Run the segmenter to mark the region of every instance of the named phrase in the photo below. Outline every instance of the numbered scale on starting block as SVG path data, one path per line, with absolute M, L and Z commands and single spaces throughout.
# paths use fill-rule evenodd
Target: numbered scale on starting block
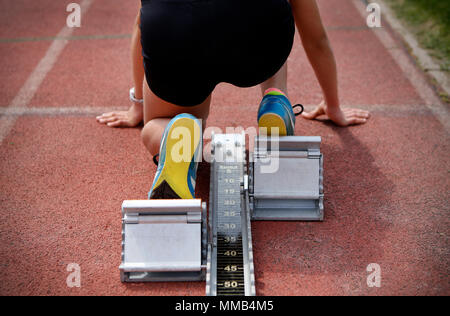
M 206 281 L 206 294 L 212 296 L 233 295 L 256 296 L 251 229 L 251 220 L 263 220 L 282 221 L 291 220 L 322 221 L 324 216 L 323 201 L 323 157 L 320 151 L 321 137 L 256 137 L 255 146 L 247 162 L 246 151 L 245 134 L 220 134 L 212 136 L 212 153 L 209 215 L 207 216 L 206 204 L 198 200 L 158 200 L 124 201 L 122 207 L 122 263 L 120 267 L 122 282 L 183 281 Z
M 229 295 L 252 296 L 256 295 L 250 220 L 250 210 L 248 205 L 247 172 L 245 134 L 223 134 L 212 136 L 212 152 L 214 159 L 211 166 L 210 207 L 209 221 L 212 229 L 212 240 L 208 255 L 206 295 L 210 296 Z

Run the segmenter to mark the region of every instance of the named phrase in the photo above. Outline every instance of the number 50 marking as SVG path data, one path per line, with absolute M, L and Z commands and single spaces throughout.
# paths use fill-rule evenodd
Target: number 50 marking
M 237 281 L 225 281 L 224 285 L 226 289 L 227 288 L 236 288 L 238 285 Z

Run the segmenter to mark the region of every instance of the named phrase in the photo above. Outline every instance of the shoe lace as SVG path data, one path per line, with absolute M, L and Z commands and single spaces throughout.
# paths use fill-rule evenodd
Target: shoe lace
M 158 167 L 159 165 L 159 161 L 157 159 L 159 156 L 159 154 L 155 154 L 157 155 L 153 156 L 153 160 L 154 164 Z
M 292 107 L 293 109 L 300 108 L 301 108 L 301 111 L 296 113 L 294 111 L 295 116 L 297 116 L 301 115 L 304 111 L 304 106 L 301 104 L 297 104 Z

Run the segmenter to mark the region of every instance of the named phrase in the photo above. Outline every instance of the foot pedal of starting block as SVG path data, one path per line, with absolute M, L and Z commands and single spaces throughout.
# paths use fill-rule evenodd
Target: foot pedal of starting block
M 250 206 L 252 210 L 252 220 L 264 220 L 323 221 L 324 216 L 323 163 L 323 156 L 320 151 L 321 137 L 312 137 L 290 136 L 273 138 L 260 136 L 255 139 L 255 149 L 249 164 L 250 170 L 249 184 L 250 192 Z
M 122 262 L 120 269 L 122 282 L 183 281 L 201 281 L 205 279 L 207 254 L 207 238 L 206 203 L 202 203 L 201 200 L 132 200 L 122 202 Z

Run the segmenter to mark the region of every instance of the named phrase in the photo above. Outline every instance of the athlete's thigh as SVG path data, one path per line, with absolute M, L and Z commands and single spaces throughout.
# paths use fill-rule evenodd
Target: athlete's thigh
M 192 114 L 199 119 L 203 120 L 204 124 L 208 118 L 211 100 L 211 95 L 202 103 L 198 105 L 189 107 L 185 106 L 179 106 L 165 101 L 154 94 L 149 88 L 146 80 L 144 80 L 143 87 L 144 95 L 144 122 L 145 124 L 151 120 L 157 118 L 172 118 L 179 114 L 186 113 Z

